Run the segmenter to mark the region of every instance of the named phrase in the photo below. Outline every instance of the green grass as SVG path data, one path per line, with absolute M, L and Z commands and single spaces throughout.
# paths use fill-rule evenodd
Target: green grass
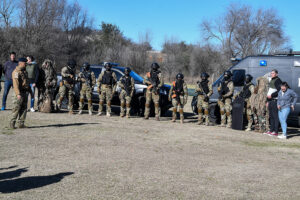
M 270 142 L 263 142 L 247 141 L 242 141 L 242 143 L 248 146 L 257 147 L 262 147 L 260 148 L 269 147 L 277 147 L 281 148 L 279 147 L 286 148 L 295 148 L 300 149 L 300 144 L 292 143 L 286 143 Z

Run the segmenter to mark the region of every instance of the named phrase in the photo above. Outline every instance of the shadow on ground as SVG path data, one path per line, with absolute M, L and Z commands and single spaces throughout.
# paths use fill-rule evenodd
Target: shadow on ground
M 9 179 L 21 176 L 22 173 L 24 173 L 28 171 L 27 166 L 26 168 L 22 168 L 15 170 L 6 172 L 0 173 L 0 180 L 7 179 Z
M 62 127 L 77 126 L 89 125 L 94 124 L 100 124 L 98 123 L 71 123 L 67 124 L 52 124 L 48 125 L 36 126 L 31 126 L 27 128 L 40 128 L 55 127 Z
M 60 182 L 65 176 L 68 176 L 74 174 L 73 172 L 63 172 L 65 173 L 60 173 L 52 175 L 46 176 L 35 176 L 20 178 L 9 180 L 0 181 L 0 192 L 3 193 L 10 193 L 33 189 L 43 187 L 52 184 Z M 19 170 L 16 170 L 14 176 L 14 177 L 19 176 L 20 176 L 20 172 L 16 172 Z M 13 176 L 10 177 L 13 178 Z M 23 170 L 25 169 L 24 167 Z

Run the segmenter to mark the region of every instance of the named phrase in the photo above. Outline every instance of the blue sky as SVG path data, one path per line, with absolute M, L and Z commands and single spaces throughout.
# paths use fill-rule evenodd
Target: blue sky
M 122 30 L 125 36 L 137 42 L 139 39 L 139 35 L 145 33 L 146 31 L 151 33 L 151 44 L 155 50 L 161 50 L 165 38 L 174 38 L 180 41 L 185 41 L 188 43 L 194 43 L 201 42 L 201 35 L 199 25 L 203 19 L 212 19 L 223 14 L 230 3 L 238 3 L 250 5 L 256 8 L 274 8 L 278 11 L 278 15 L 282 17 L 284 21 L 284 29 L 286 33 L 290 38 L 292 49 L 300 51 L 300 1 L 294 0 L 243 0 L 237 1 L 215 0 L 142 0 L 77 0 L 82 7 L 87 10 L 90 15 L 94 18 L 95 26 L 100 25 L 102 21 L 115 24 Z

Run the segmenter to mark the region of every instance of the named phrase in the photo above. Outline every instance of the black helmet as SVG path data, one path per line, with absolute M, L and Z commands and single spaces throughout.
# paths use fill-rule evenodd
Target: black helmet
M 161 67 L 157 64 L 159 63 L 152 63 L 151 65 L 151 69 L 155 71 L 159 69 Z
M 127 71 L 129 75 L 131 71 L 130 67 L 126 67 L 124 71 L 125 71 L 125 75 L 126 73 Z
M 176 76 L 176 79 L 184 79 L 184 75 L 182 73 L 178 73 Z
M 87 62 L 86 61 L 83 65 L 83 69 L 87 71 L 90 69 L 90 64 Z
M 111 69 L 112 68 L 112 64 L 108 62 L 104 64 L 105 69 L 107 70 L 108 68 Z
M 202 78 L 200 79 L 206 79 L 210 77 L 206 72 L 202 72 L 204 73 L 201 73 L 200 77 Z
M 67 63 L 67 64 L 70 68 L 74 69 L 76 66 L 77 65 L 75 60 L 73 59 L 69 59 Z
M 231 77 L 232 75 L 231 71 L 228 70 L 224 72 L 224 76 Z
M 246 83 L 247 83 L 251 82 L 253 78 L 250 74 L 246 74 L 245 79 Z

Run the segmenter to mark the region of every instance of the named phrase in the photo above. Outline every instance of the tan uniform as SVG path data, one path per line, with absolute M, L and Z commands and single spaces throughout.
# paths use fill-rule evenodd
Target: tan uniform
M 253 114 L 250 102 L 250 97 L 254 95 L 254 91 L 255 87 L 252 83 L 248 83 L 248 84 L 244 86 L 243 90 L 242 90 L 235 95 L 234 98 L 234 99 L 239 96 L 241 96 L 243 97 L 246 105 L 245 110 L 248 122 L 248 125 L 246 131 L 250 131 L 253 123 Z M 249 91 L 248 97 L 245 97 L 243 93 L 248 92 L 246 91 L 242 91 L 246 88 L 244 87 L 247 87 Z
M 106 111 L 108 116 L 110 116 L 111 112 L 111 101 L 113 97 L 113 95 L 116 89 L 117 84 L 117 78 L 114 72 L 112 71 L 110 72 L 106 71 L 102 71 L 97 81 L 98 88 L 99 94 L 99 106 L 98 115 L 100 115 L 102 114 L 104 101 L 106 101 L 107 105 L 107 109 Z
M 121 90 L 119 97 L 121 106 L 120 109 L 120 116 L 123 117 L 124 117 L 125 113 L 125 104 L 126 106 L 126 117 L 129 117 L 130 115 L 131 106 L 131 102 L 134 92 L 135 84 L 134 79 L 130 76 L 123 76 L 119 81 L 119 83 L 118 83 Z
M 10 122 L 10 127 L 13 128 L 15 127 L 16 120 L 18 120 L 18 123 L 20 128 L 24 127 L 24 123 L 26 118 L 27 110 L 27 98 L 28 100 L 26 93 L 31 91 L 28 80 L 27 73 L 24 66 L 24 69 L 19 66 L 17 66 L 15 70 L 14 70 L 12 74 L 13 86 L 15 94 L 14 96 L 13 94 L 13 105 L 12 114 Z M 19 94 L 21 97 L 19 100 L 17 97 Z
M 96 83 L 96 78 L 94 72 L 93 72 L 87 71 L 89 72 L 81 72 L 78 74 L 79 80 L 81 83 L 80 97 L 79 106 L 79 110 L 82 111 L 84 104 L 84 98 L 86 97 L 88 101 L 88 109 L 91 114 L 92 110 L 92 96 L 93 88 Z
M 173 101 L 172 102 L 173 108 L 172 121 L 175 122 L 177 117 L 177 109 L 179 106 L 180 119 L 181 123 L 183 123 L 184 117 L 184 106 L 187 102 L 188 96 L 188 90 L 187 85 L 184 81 L 183 83 L 181 91 L 176 92 L 176 81 L 174 81 L 169 92 L 169 100 Z
M 73 110 L 74 93 L 75 75 L 76 74 L 67 67 L 63 67 L 61 72 L 62 78 L 62 80 L 60 84 L 59 93 L 60 97 L 57 102 L 58 107 L 60 108 L 62 100 L 64 100 L 63 99 L 67 92 L 68 94 L 69 103 L 68 107 L 71 114 Z
M 199 93 L 198 94 L 197 104 L 198 112 L 198 124 L 202 124 L 203 122 L 203 111 L 204 109 L 205 125 L 209 125 L 209 97 L 213 94 L 212 83 L 209 81 L 205 82 L 201 81 L 203 82 L 199 82 L 196 86 L 195 92 Z
M 219 86 L 218 88 L 218 92 L 222 92 L 222 85 L 224 86 L 225 91 L 223 91 L 223 94 L 219 94 L 221 95 L 219 101 L 218 99 L 218 104 L 220 108 L 221 120 L 221 126 L 225 126 L 226 124 L 226 117 L 227 119 L 227 127 L 230 128 L 232 124 L 232 118 L 231 113 L 232 107 L 231 102 L 232 104 L 232 100 L 234 89 L 234 85 L 232 81 L 230 80 L 228 81 L 226 81 Z
M 159 91 L 161 87 L 162 87 L 164 83 L 162 74 L 160 72 L 157 74 L 158 82 L 156 88 L 153 84 L 151 74 L 149 71 L 144 78 L 144 79 L 143 83 L 147 85 L 146 97 L 145 110 L 145 119 L 147 119 L 149 118 L 150 110 L 150 104 L 152 100 L 153 100 L 155 108 L 155 115 L 157 120 L 159 119 L 160 113 L 160 109 L 159 104 L 160 96 Z

